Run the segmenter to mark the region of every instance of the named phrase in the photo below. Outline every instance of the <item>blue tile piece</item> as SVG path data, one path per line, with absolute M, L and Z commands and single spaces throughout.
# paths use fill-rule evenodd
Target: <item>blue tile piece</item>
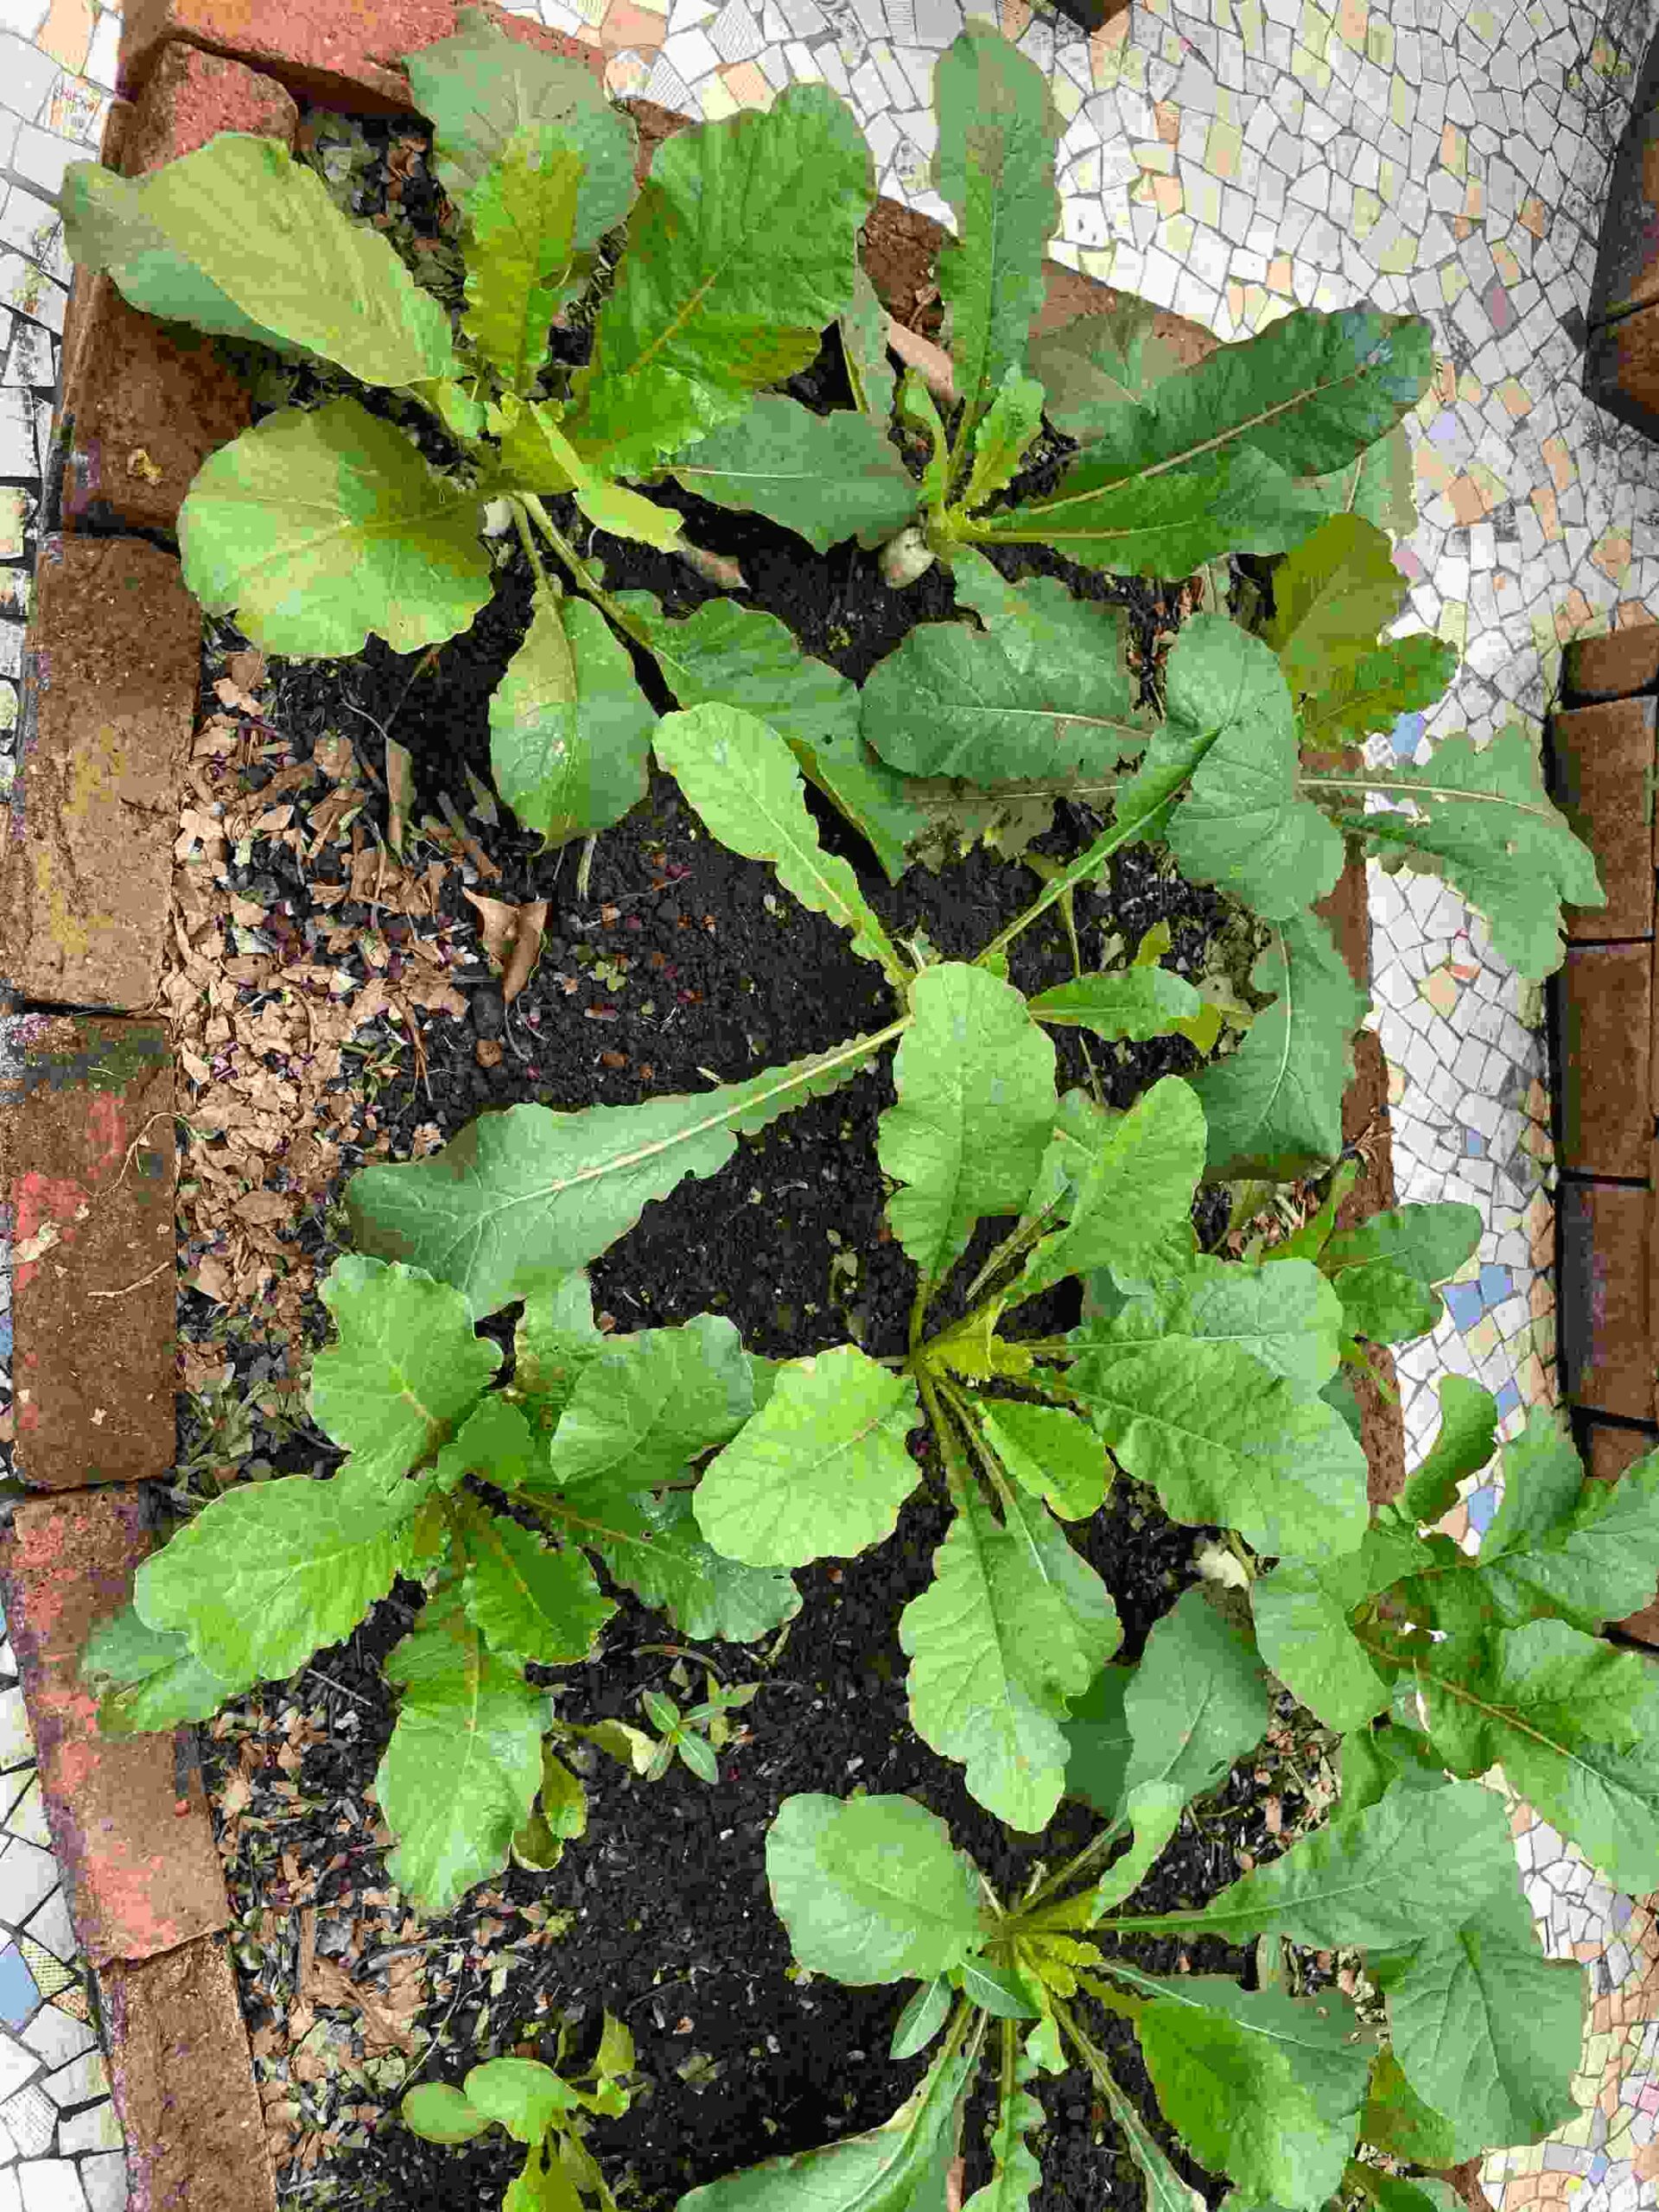
M 1425 717 L 1421 712 L 1412 712 L 1400 716 L 1393 727 L 1390 741 L 1397 758 L 1408 758 L 1414 753 L 1424 733 Z
M 1484 1304 L 1489 1307 L 1496 1306 L 1511 1295 L 1513 1286 L 1511 1274 L 1506 1268 L 1490 1262 L 1481 1266 L 1478 1277 L 1480 1293 Z
M 1465 1156 L 1482 1157 L 1486 1156 L 1486 1141 L 1481 1133 L 1472 1128 L 1465 1128 L 1463 1133 Z
M 0 1951 L 0 2020 L 12 2029 L 20 2029 L 35 2012 L 43 1999 L 41 1992 L 16 1944 L 13 1942 Z
M 1500 1419 L 1505 1417 L 1518 1408 L 1521 1402 L 1518 1384 L 1512 1379 L 1504 1383 L 1495 1395 L 1495 1401 Z
M 1470 1526 L 1484 1536 L 1495 1515 L 1498 1501 L 1496 1489 L 1489 1486 L 1471 1493 L 1466 1500 Z
M 1462 1332 L 1472 1328 L 1480 1319 L 1484 1309 L 1484 1303 L 1478 1283 L 1465 1283 L 1442 1286 L 1441 1294 L 1452 1313 L 1457 1327 Z

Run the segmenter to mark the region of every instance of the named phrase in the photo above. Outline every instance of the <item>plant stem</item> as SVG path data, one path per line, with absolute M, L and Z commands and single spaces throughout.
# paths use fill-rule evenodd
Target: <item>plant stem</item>
M 1085 852 L 1054 876 L 1032 906 L 1008 925 L 978 956 L 975 964 L 985 966 L 1077 883 L 1088 878 L 1118 849 L 1141 837 L 1152 820 L 1166 808 L 1184 787 L 1186 778 L 1172 789 L 1160 791 L 1126 823 L 1116 823 L 1091 843 Z
M 1037 1906 L 1105 1855 L 1123 1832 L 1126 1823 L 1121 1819 L 1111 1823 L 1052 1874 L 1049 1876 L 1022 1902 L 1020 1915 Z
M 954 1384 L 940 1377 L 937 1386 L 943 1400 L 955 1414 L 972 1452 L 989 1480 L 1007 1516 L 1014 1508 L 1014 1500 L 1001 1466 L 979 1433 L 969 1400 Z
M 531 567 L 536 580 L 537 595 L 550 599 L 557 595 L 537 547 L 523 501 L 516 498 L 510 502 L 516 529 L 521 545 Z
M 961 1445 L 941 1402 L 934 1378 L 924 1369 L 916 1371 L 922 1402 L 939 1444 L 952 1503 L 958 1511 L 965 1510 L 974 1493 L 972 1469 L 962 1452 Z
M 624 608 L 593 577 L 586 562 L 549 517 L 539 496 L 526 493 L 518 495 L 542 533 L 569 570 L 578 589 L 598 607 L 619 630 L 649 652 L 653 650 L 646 627 Z

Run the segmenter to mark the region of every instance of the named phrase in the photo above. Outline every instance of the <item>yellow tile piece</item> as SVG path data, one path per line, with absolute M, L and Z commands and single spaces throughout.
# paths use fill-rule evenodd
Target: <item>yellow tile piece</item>
M 1374 64 L 1386 72 L 1391 72 L 1394 67 L 1395 35 L 1393 25 L 1381 16 L 1371 16 L 1368 22 L 1365 41 L 1365 48 L 1368 57 Z
M 1497 397 L 1512 420 L 1519 421 L 1530 412 L 1534 402 L 1518 379 L 1510 377 L 1497 388 Z
M 1116 246 L 1113 245 L 1103 248 L 1084 249 L 1080 256 L 1083 273 L 1101 282 L 1109 282 L 1116 260 Z
M 1242 133 L 1232 125 L 1217 121 L 1211 121 L 1206 140 L 1205 166 L 1217 177 L 1230 181 L 1236 176 L 1243 143 Z
M 1068 124 L 1075 118 L 1084 102 L 1084 93 L 1063 72 L 1056 71 L 1049 83 L 1049 89 L 1054 105 L 1063 121 Z
M 1184 184 L 1184 203 L 1185 210 L 1197 222 L 1213 231 L 1220 230 L 1222 194 L 1220 183 L 1207 172 L 1189 172 Z
M 1488 1313 L 1474 1326 L 1464 1333 L 1464 1340 L 1472 1355 L 1478 1359 L 1486 1358 L 1498 1348 L 1499 1340 L 1495 1317 Z
M 1411 88 L 1403 77 L 1396 75 L 1391 78 L 1389 98 L 1390 118 L 1400 128 L 1408 130 L 1414 118 L 1415 104 Z
M 1377 257 L 1377 267 L 1384 273 L 1402 276 L 1409 272 L 1416 263 L 1420 248 L 1418 240 L 1407 234 L 1402 234 L 1392 240 Z
M 705 81 L 699 96 L 705 119 L 711 121 L 722 120 L 741 111 L 737 100 L 717 74 Z
M 1331 18 L 1325 11 L 1316 4 L 1316 0 L 1302 0 L 1298 35 L 1299 41 L 1317 59 L 1324 59 L 1332 29 Z
M 1351 228 L 1356 241 L 1363 241 L 1376 226 L 1382 212 L 1382 203 L 1374 193 L 1363 187 L 1356 188 L 1351 216 Z
M 1477 460 L 1470 463 L 1469 473 L 1480 492 L 1486 511 L 1506 503 L 1510 496 L 1509 487 L 1503 480 L 1484 462 Z
M 1465 370 L 1458 375 L 1455 395 L 1458 400 L 1469 406 L 1478 408 L 1485 397 L 1484 388 L 1471 371 Z
M 1142 142 L 1133 143 L 1131 151 L 1137 164 L 1142 170 L 1173 175 L 1176 167 L 1176 156 L 1173 148 L 1160 142 Z
M 1491 244 L 1490 250 L 1498 273 L 1506 285 L 1514 286 L 1520 283 L 1523 273 L 1520 264 L 1511 248 L 1502 239 Z
M 1468 613 L 1466 603 L 1460 601 L 1449 601 L 1443 602 L 1434 632 L 1461 653 L 1465 646 Z
M 1380 159 L 1376 189 L 1386 207 L 1395 204 L 1401 181 L 1395 163 L 1386 156 Z
M 1291 73 L 1296 81 L 1312 90 L 1317 97 L 1322 95 L 1330 84 L 1329 67 L 1299 42 L 1292 48 Z
M 1163 243 L 1166 250 L 1179 260 L 1184 260 L 1190 251 L 1193 237 L 1193 225 L 1191 219 L 1184 213 L 1178 213 L 1168 222 Z M 1180 188 L 1174 180 L 1169 180 L 1177 191 Z

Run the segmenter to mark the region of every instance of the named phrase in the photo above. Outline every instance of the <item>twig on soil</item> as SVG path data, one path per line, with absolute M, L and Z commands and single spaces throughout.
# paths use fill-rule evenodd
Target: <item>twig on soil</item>
M 115 1290 L 92 1289 L 86 1294 L 91 1297 L 105 1299 L 124 1297 L 150 1282 L 175 1265 L 175 1259 L 170 1256 L 133 1283 Z
M 467 829 L 452 798 L 446 790 L 438 792 L 438 804 L 447 823 L 458 838 L 468 859 L 484 880 L 493 880 L 499 877 L 500 870 L 488 856 Z

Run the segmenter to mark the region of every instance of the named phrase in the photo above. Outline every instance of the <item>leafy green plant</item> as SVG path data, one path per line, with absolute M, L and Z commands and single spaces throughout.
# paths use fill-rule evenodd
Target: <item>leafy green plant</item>
M 661 1779 L 676 1758 L 700 1779 L 712 1786 L 719 1782 L 717 1753 L 729 1738 L 731 1728 L 728 1714 L 750 1702 L 760 1687 L 757 1682 L 728 1687 L 718 1684 L 711 1675 L 707 1681 L 707 1699 L 682 1711 L 666 1694 L 649 1688 L 640 1693 L 640 1704 L 658 1736 L 654 1742 L 646 1738 L 649 1749 L 642 1771 L 646 1780 Z
M 602 2212 L 615 2212 L 615 2200 L 582 2139 L 588 2114 L 617 2117 L 628 2111 L 631 2099 L 626 2082 L 634 2065 L 633 2042 L 626 2024 L 607 2012 L 594 2065 L 570 2079 L 538 2061 L 515 2056 L 494 2059 L 472 2068 L 461 2088 L 424 2083 L 407 2092 L 402 2101 L 402 2116 L 413 2133 L 437 2144 L 460 2145 L 499 2125 L 527 2150 L 526 2160 L 503 2198 L 502 2212 L 583 2212 L 590 2201 Z M 562 2024 L 557 2042 L 557 2062 L 563 2066 L 569 2032 Z

